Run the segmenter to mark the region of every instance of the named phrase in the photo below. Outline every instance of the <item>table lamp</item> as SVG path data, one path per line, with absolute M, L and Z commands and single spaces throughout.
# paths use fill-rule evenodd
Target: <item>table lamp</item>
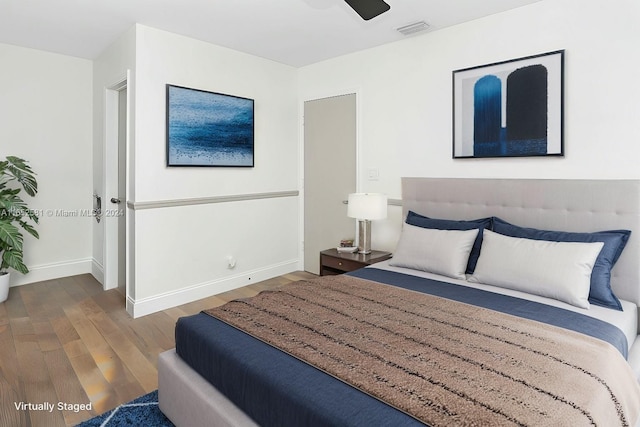
M 348 208 L 347 213 L 348 217 L 354 218 L 358 219 L 359 224 L 358 239 L 358 253 L 367 254 L 371 253 L 371 221 L 387 218 L 387 195 L 376 193 L 353 193 L 348 195 Z

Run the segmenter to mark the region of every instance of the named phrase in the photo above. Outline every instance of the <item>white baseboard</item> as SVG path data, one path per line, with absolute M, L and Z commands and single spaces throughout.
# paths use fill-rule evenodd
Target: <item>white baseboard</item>
M 104 286 L 104 268 L 102 264 L 98 262 L 95 258 L 92 258 L 91 271 L 91 273 L 98 282 Z
M 297 259 L 260 269 L 251 271 L 235 276 L 206 282 L 158 295 L 134 300 L 128 297 L 126 301 L 126 308 L 128 313 L 134 318 L 140 317 L 211 296 L 244 286 L 296 271 L 298 270 L 298 261 Z
M 45 264 L 34 266 L 29 266 L 29 273 L 25 275 L 16 272 L 12 272 L 11 277 L 11 282 L 10 286 L 19 286 L 27 284 L 82 274 L 92 273 L 92 258 L 81 259 L 55 263 Z

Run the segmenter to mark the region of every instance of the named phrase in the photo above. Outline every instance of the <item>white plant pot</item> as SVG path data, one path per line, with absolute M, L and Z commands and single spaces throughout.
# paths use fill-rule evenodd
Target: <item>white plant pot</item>
M 10 273 L 7 272 L 6 274 L 0 274 L 0 303 L 1 303 L 7 300 L 8 296 L 10 281 Z

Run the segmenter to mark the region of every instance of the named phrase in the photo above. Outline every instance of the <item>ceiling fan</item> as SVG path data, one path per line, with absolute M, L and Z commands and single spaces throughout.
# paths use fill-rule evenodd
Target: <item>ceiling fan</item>
M 369 20 L 389 10 L 391 6 L 382 0 L 345 0 L 348 5 L 365 20 Z

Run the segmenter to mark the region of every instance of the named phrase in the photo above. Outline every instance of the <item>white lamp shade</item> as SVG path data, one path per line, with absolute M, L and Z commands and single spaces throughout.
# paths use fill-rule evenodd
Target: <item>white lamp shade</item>
M 376 193 L 353 193 L 348 195 L 348 207 L 347 214 L 349 217 L 366 220 L 377 220 L 387 218 L 387 195 Z

